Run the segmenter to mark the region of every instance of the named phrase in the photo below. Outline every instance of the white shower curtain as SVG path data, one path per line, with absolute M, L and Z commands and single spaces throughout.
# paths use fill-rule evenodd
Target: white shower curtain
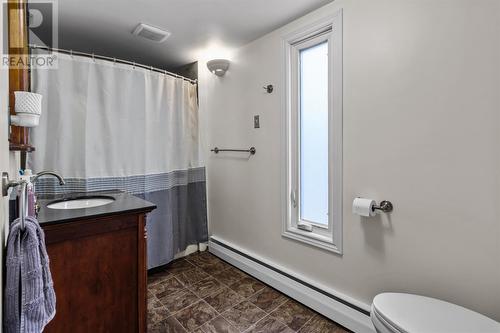
M 119 189 L 133 193 L 157 204 L 158 208 L 148 216 L 148 264 L 150 268 L 168 263 L 175 255 L 191 244 L 207 241 L 207 227 L 205 189 L 205 171 L 201 150 L 197 94 L 197 85 L 184 80 L 160 73 L 112 62 L 62 54 L 58 54 L 58 70 L 34 69 L 32 73 L 32 91 L 43 94 L 43 109 L 39 127 L 33 129 L 31 138 L 37 150 L 29 156 L 28 164 L 35 172 L 47 169 L 59 172 L 67 179 L 67 185 L 61 189 L 52 179 L 45 180 L 36 188 L 42 192 L 53 193 L 64 191 L 89 191 Z

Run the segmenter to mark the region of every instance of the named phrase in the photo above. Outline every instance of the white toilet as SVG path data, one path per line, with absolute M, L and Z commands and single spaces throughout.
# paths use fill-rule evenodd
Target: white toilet
M 371 319 L 378 333 L 500 333 L 500 323 L 480 314 L 457 305 L 443 301 L 427 297 L 417 295 L 400 293 L 384 293 L 376 296 L 373 301 L 371 313 Z

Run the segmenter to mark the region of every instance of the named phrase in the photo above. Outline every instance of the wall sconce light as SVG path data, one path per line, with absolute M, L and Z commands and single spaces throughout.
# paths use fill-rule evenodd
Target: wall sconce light
M 207 64 L 208 69 L 214 74 L 220 77 L 224 76 L 230 65 L 230 64 L 229 60 L 223 59 L 213 59 L 215 60 L 208 61 Z

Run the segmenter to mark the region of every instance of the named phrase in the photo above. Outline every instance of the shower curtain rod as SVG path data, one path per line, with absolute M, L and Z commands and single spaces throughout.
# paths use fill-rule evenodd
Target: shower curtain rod
M 93 53 L 88 53 L 77 51 L 55 48 L 44 46 L 40 46 L 35 44 L 31 44 L 28 46 L 32 49 L 38 49 L 73 55 L 88 57 L 93 59 L 97 59 L 111 61 L 117 63 L 125 64 L 130 65 L 141 68 L 171 76 L 185 80 L 193 84 L 197 84 L 197 80 L 193 80 L 177 74 L 158 68 L 125 60 L 107 56 L 97 55 Z

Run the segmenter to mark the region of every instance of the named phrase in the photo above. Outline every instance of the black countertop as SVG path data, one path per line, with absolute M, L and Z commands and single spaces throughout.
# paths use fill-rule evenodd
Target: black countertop
M 126 213 L 134 213 L 149 212 L 155 209 L 156 205 L 127 193 L 119 191 L 98 191 L 100 192 L 72 193 L 59 195 L 43 196 L 38 196 L 37 198 L 40 208 L 37 219 L 40 225 L 45 225 L 62 223 L 71 221 L 87 219 L 108 216 Z M 97 207 L 77 209 L 51 209 L 46 206 L 54 202 L 70 200 L 83 197 L 90 198 L 90 197 L 109 198 L 115 199 L 112 203 Z

